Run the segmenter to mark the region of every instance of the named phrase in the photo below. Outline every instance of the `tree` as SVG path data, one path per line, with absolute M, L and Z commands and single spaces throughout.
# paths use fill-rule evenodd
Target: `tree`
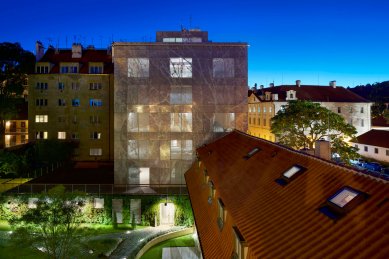
M 64 186 L 57 186 L 49 190 L 47 194 L 42 194 L 35 203 L 37 208 L 28 210 L 19 217 L 16 217 L 11 220 L 11 223 L 15 229 L 12 239 L 19 244 L 26 245 L 40 248 L 40 250 L 46 252 L 49 258 L 69 258 L 69 255 L 73 253 L 71 249 L 73 245 L 77 243 L 79 229 L 77 225 L 82 214 L 81 210 L 84 202 L 80 193 L 66 193 Z
M 332 152 L 338 153 L 343 161 L 346 162 L 351 158 L 357 157 L 358 155 L 355 148 L 348 145 L 345 140 L 353 138 L 357 131 L 353 126 L 346 123 L 343 117 L 323 107 L 319 104 L 308 101 L 296 100 L 298 101 L 291 101 L 278 112 L 276 116 L 271 119 L 272 124 L 271 129 L 272 133 L 275 134 L 280 143 L 296 149 L 306 148 L 313 149 L 315 142 L 322 138 L 328 137 L 331 143 Z
M 10 152 L 4 152 L 0 153 L 0 176 L 4 174 L 8 178 L 10 174 L 13 177 L 20 176 L 24 172 L 29 169 L 28 168 L 27 158 L 26 155 L 18 155 L 14 153 Z
M 34 72 L 35 57 L 31 52 L 23 50 L 19 43 L 11 43 L 5 42 L 0 44 L 0 149 L 4 147 L 4 143 L 5 121 L 12 118 L 16 115 L 16 104 L 18 103 L 18 99 L 21 97 L 26 86 L 27 75 Z

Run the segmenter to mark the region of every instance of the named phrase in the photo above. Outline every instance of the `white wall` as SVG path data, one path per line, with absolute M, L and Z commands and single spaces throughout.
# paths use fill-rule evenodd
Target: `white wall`
M 356 143 L 352 143 L 351 142 L 352 146 L 359 148 L 359 149 L 358 153 L 362 156 L 369 158 L 371 158 L 375 160 L 389 163 L 389 148 L 378 147 L 374 146 Z M 378 153 L 375 153 L 375 148 L 379 149 L 378 150 Z M 365 151 L 365 147 L 367 147 L 367 151 Z M 388 155 L 387 153 L 388 151 Z

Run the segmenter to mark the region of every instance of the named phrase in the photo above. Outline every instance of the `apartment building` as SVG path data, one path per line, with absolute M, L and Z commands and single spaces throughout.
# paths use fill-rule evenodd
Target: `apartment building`
M 29 125 L 29 140 L 34 141 L 42 139 L 56 139 L 78 143 L 75 153 L 75 160 L 79 161 L 112 160 L 113 156 L 113 94 L 113 69 L 111 49 L 95 49 L 92 45 L 85 49 L 79 44 L 73 44 L 71 49 L 56 49 L 51 46 L 45 51 L 41 42 L 36 43 L 36 54 L 37 60 L 35 74 L 29 76 L 29 113 L 28 117 Z
M 260 89 L 250 90 L 248 98 L 248 134 L 272 141 L 276 141 L 274 134 L 271 133 L 271 118 L 275 116 L 279 110 L 291 100 L 305 100 L 314 102 L 342 116 L 346 122 L 354 126 L 357 131 L 357 135 L 363 134 L 371 129 L 371 102 L 365 98 L 361 97 L 345 88 L 336 85 L 336 81 L 331 81 L 328 86 L 302 85 L 300 80 L 297 80 L 295 85 L 285 85 L 275 86 L 272 84 L 267 88 L 260 87 Z
M 114 77 L 114 108 L 115 184 L 147 185 L 151 187 L 159 185 L 185 185 L 184 174 L 194 160 L 196 148 L 235 129 L 247 131 L 247 43 L 218 43 L 208 40 L 208 32 L 196 30 L 184 30 L 173 32 L 156 32 L 156 42 L 114 42 L 113 47 L 113 58 L 115 66 Z
M 28 110 L 27 100 L 20 98 L 16 106 L 16 115 L 11 118 L 5 121 L 5 126 L 4 143 L 6 148 L 18 145 L 28 143 L 28 115 L 27 108 Z

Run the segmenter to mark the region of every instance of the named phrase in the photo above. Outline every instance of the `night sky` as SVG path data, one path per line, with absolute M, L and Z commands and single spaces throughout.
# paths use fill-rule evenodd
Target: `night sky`
M 267 85 L 272 82 L 276 84 L 294 84 L 296 79 L 302 80 L 302 84 L 318 84 L 327 85 L 330 80 L 337 80 L 337 85 L 352 86 L 389 80 L 389 1 L 365 0 L 326 0 L 292 1 L 280 0 L 238 1 L 234 0 L 214 1 L 178 1 L 174 0 L 146 1 L 112 1 L 90 0 L 68 1 L 42 0 L 38 1 L 2 0 L 0 6 L 0 42 L 20 42 L 23 48 L 34 51 L 35 41 L 40 40 L 47 46 L 70 47 L 72 42 L 77 41 L 86 46 L 92 44 L 99 48 L 108 46 L 111 41 L 155 41 L 155 32 L 159 30 L 178 30 L 182 28 L 198 28 L 209 32 L 209 39 L 215 42 L 245 42 L 249 43 L 249 86 L 255 83 Z

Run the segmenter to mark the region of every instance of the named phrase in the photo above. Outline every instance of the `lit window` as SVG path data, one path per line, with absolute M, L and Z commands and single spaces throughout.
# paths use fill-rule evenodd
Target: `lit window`
M 213 115 L 212 122 L 213 132 L 231 132 L 235 127 L 235 114 L 233 113 L 214 113 Z M 250 122 L 251 125 L 251 118 L 249 118 Z
M 272 107 L 269 107 L 269 113 L 273 112 L 272 111 Z
M 58 139 L 66 139 L 66 132 L 58 132 Z
M 91 107 L 101 107 L 102 105 L 102 100 L 100 99 L 90 99 L 89 103 Z
M 283 186 L 287 185 L 288 183 L 292 181 L 304 172 L 306 171 L 306 168 L 303 167 L 299 165 L 294 165 L 291 167 L 283 173 L 282 172 L 281 177 L 275 180 L 277 183 Z
M 78 99 L 72 99 L 72 105 L 73 107 L 77 107 L 80 106 L 80 100 Z
M 42 132 L 44 131 L 38 131 L 40 132 L 36 132 L 36 139 L 47 139 L 48 137 L 48 132 L 46 131 Z
M 243 158 L 246 160 L 247 160 L 253 156 L 254 155 L 261 150 L 260 148 L 256 147 L 254 148 L 246 154 Z
M 234 250 L 232 258 L 235 259 L 245 259 L 247 255 L 248 248 L 245 240 L 236 226 L 233 227 L 234 245 Z
M 149 59 L 147 58 L 128 58 L 128 77 L 143 78 L 148 78 L 149 76 Z
M 102 149 L 100 148 L 91 148 L 89 153 L 91 157 L 92 156 L 102 156 Z
M 217 223 L 220 231 L 221 229 L 222 231 L 224 224 L 224 223 L 226 220 L 226 212 L 225 207 L 223 202 L 219 197 L 218 202 L 218 214 Z
M 129 132 L 149 132 L 149 113 L 139 113 L 130 112 L 128 115 L 127 128 Z
M 177 85 L 173 85 L 171 86 L 170 99 L 170 104 L 192 104 L 192 86 L 188 85 L 189 86 L 183 85 L 184 86 Z
M 364 201 L 370 196 L 349 186 L 345 186 L 339 190 L 327 200 L 325 204 L 319 208 L 319 211 L 332 219 L 336 220 L 342 217 Z
M 234 76 L 234 59 L 232 58 L 214 58 L 213 61 L 213 77 L 216 78 L 233 78 Z
M 174 132 L 192 132 L 192 113 L 171 113 L 171 131 Z
M 192 78 L 192 58 L 170 58 L 170 73 L 171 77 L 176 78 Z
M 38 123 L 47 123 L 48 121 L 48 115 L 36 115 L 35 118 L 35 122 Z
M 90 135 L 90 139 L 101 139 L 101 133 L 99 132 L 91 132 Z

